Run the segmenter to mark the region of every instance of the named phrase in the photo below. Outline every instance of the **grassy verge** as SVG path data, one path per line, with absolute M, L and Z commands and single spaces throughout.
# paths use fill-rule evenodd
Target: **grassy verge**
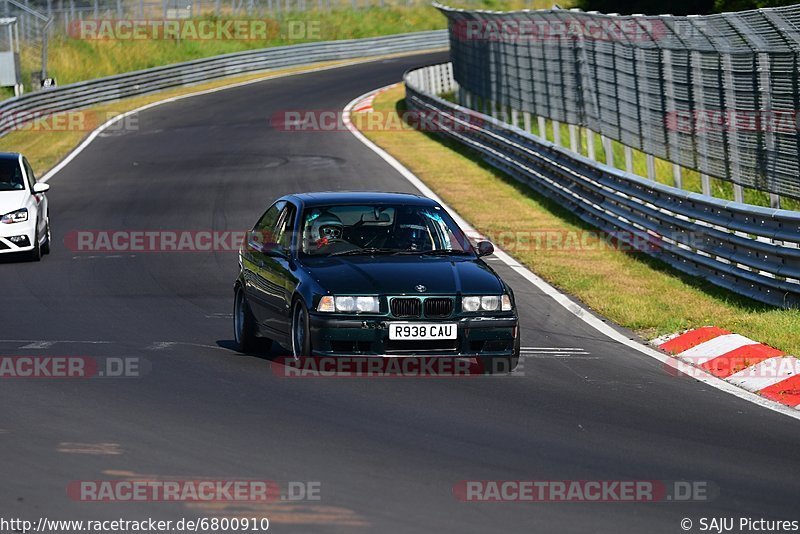
M 685 329 L 707 325 L 723 327 L 796 355 L 800 355 L 800 310 L 781 310 L 740 297 L 695 278 L 683 275 L 644 254 L 601 245 L 592 239 L 592 229 L 568 211 L 542 197 L 528 187 L 519 183 L 480 161 L 460 146 L 433 135 L 412 130 L 386 131 L 373 130 L 363 132 L 405 165 L 480 231 L 499 240 L 499 244 L 522 263 L 560 289 L 579 298 L 591 309 L 619 324 L 632 329 L 647 339 Z M 379 95 L 373 105 L 376 113 L 388 114 L 403 110 L 404 89 L 398 86 Z M 365 118 L 355 124 L 380 124 Z M 584 236 L 590 236 L 584 247 Z
M 183 87 L 109 103 L 81 110 L 78 116 L 87 118 L 84 124 L 89 127 L 52 129 L 32 128 L 25 126 L 0 138 L 0 152 L 20 152 L 26 155 L 38 177 L 42 175 L 54 166 L 85 138 L 95 126 L 99 126 L 102 122 L 115 116 L 148 104 L 168 98 L 248 81 L 262 79 L 329 66 L 348 63 L 355 60 L 341 60 L 281 69 L 226 78 L 188 87 Z M 54 124 L 50 120 L 45 124 Z

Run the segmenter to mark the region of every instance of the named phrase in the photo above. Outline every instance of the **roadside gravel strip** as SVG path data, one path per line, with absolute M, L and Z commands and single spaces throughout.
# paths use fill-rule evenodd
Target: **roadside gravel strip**
M 635 339 L 630 338 L 575 302 L 529 270 L 499 248 L 495 246 L 495 256 L 573 314 L 609 338 L 662 362 L 677 374 L 685 371 L 686 365 L 683 360 L 653 349 Z M 392 84 L 369 92 L 354 99 L 344 108 L 344 122 L 353 135 L 383 159 L 425 195 L 438 201 L 447 209 L 462 228 L 474 235 L 481 234 L 451 208 L 429 187 L 396 159 L 364 136 L 353 123 L 349 116 L 356 110 L 369 110 L 376 95 L 396 84 Z M 800 411 L 755 394 L 751 388 L 743 389 L 733 382 L 724 381 L 701 367 L 692 367 L 691 376 L 699 381 L 759 405 L 800 420 Z M 800 372 L 800 365 L 796 366 Z

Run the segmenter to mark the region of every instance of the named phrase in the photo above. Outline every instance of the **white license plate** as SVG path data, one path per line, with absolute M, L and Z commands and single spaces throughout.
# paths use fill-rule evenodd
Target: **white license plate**
M 441 340 L 448 340 L 457 339 L 457 335 L 458 331 L 456 323 L 389 323 L 389 340 L 416 340 L 420 341 Z

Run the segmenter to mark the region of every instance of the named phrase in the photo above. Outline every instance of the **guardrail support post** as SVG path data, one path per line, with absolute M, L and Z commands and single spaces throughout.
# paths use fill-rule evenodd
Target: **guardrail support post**
M 524 128 L 526 132 L 530 133 L 532 132 L 531 115 L 529 112 L 525 111 L 523 113 L 523 120 Z
M 570 149 L 574 152 L 579 152 L 578 139 L 578 133 L 577 126 L 570 124 L 568 127 L 569 131 L 570 145 Z
M 609 138 L 601 135 L 601 141 L 605 154 L 605 159 L 608 166 L 614 167 L 615 165 L 612 140 Z
M 734 201 L 739 203 L 743 203 L 744 201 L 744 190 L 742 186 L 738 184 L 734 184 L 733 187 L 734 197 Z
M 702 193 L 707 196 L 712 196 L 711 190 L 710 177 L 706 174 L 701 174 L 701 179 Z
M 553 127 L 554 143 L 559 146 L 561 146 L 561 126 L 560 122 L 553 120 L 552 123 Z
M 674 185 L 676 188 L 683 189 L 682 174 L 682 170 L 680 166 L 674 163 L 672 167 L 673 169 L 673 175 Z
M 633 173 L 633 159 L 632 150 L 629 146 L 625 146 L 624 149 L 625 160 L 626 172 Z
M 770 200 L 770 207 L 776 209 L 781 209 L 781 199 L 780 195 L 775 194 L 771 192 L 769 196 Z
M 588 128 L 586 129 L 587 147 L 587 153 L 589 158 L 596 161 L 595 144 L 595 139 L 594 132 Z
M 651 180 L 655 181 L 656 179 L 655 163 L 654 156 L 647 154 L 646 157 L 646 164 L 647 178 Z
M 519 125 L 519 111 L 513 108 L 511 110 L 511 124 L 516 127 L 520 126 Z
M 544 117 L 540 116 L 537 119 L 538 127 L 538 131 L 539 137 L 546 140 L 547 139 L 546 132 L 546 122 Z

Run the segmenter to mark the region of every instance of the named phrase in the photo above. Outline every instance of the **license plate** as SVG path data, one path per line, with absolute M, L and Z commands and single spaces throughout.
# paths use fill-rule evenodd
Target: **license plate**
M 457 324 L 453 323 L 389 323 L 389 340 L 416 340 L 420 341 L 441 340 L 448 340 L 457 339 Z

